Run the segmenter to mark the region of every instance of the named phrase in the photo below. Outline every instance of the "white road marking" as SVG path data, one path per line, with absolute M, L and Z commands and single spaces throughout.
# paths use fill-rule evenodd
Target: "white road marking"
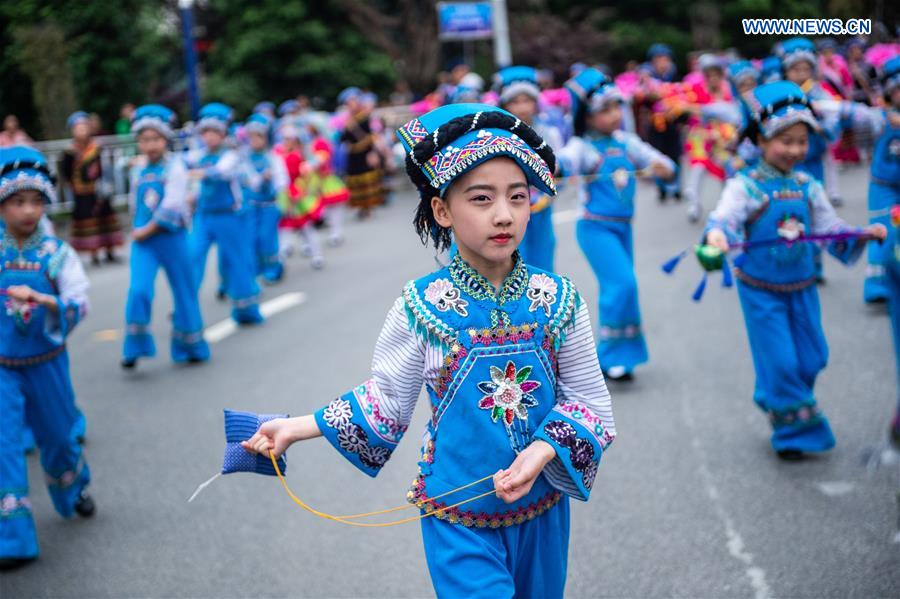
M 268 318 L 276 314 L 305 302 L 306 297 L 303 292 L 289 292 L 274 298 L 260 305 L 260 311 L 264 317 Z M 237 332 L 240 327 L 233 319 L 229 318 L 205 328 L 204 337 L 208 343 L 216 343 L 221 341 Z
M 816 484 L 817 489 L 825 495 L 831 497 L 844 495 L 854 490 L 856 484 L 846 481 L 830 481 L 817 483 Z

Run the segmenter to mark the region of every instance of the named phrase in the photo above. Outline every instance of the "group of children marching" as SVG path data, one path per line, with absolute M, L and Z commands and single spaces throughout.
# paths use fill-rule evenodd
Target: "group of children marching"
M 627 381 L 648 357 L 638 300 L 632 224 L 637 177 L 655 177 L 665 198 L 678 174 L 677 160 L 623 128 L 628 107 L 623 87 L 595 68 L 580 68 L 566 84 L 570 109 L 564 125 L 543 102 L 536 70 L 526 66 L 501 69 L 494 82 L 498 106 L 464 102 L 442 106 L 411 120 L 397 131 L 409 176 L 421 196 L 414 218 L 416 234 L 439 250 L 454 247 L 448 266 L 407 283 L 392 306 L 375 348 L 371 377 L 309 416 L 267 421 L 244 445 L 248 452 L 280 455 L 295 441 L 324 436 L 353 466 L 374 477 L 405 434 L 423 383 L 432 405 L 417 476 L 407 497 L 423 514 L 422 529 L 427 561 L 438 596 L 563 596 L 569 527 L 568 498 L 588 499 L 602 454 L 616 436 L 606 378 Z M 705 172 L 728 181 L 701 234 L 705 256 L 719 256 L 719 267 L 731 269 L 725 255 L 736 246 L 744 251 L 732 262 L 756 373 L 754 400 L 770 419 L 772 448 L 784 460 L 832 449 L 836 438 L 816 401 L 814 382 L 828 360 L 816 285 L 820 278 L 819 245 L 846 264 L 859 258 L 867 242 L 874 270 L 865 295 L 887 297 L 900 357 L 900 56 L 887 61 L 882 70 L 883 107 L 826 100 L 817 94 L 815 47 L 804 39 L 782 43 L 779 80 L 762 84 L 762 72 L 747 60 L 727 66 L 713 57 L 700 58 L 700 77 L 674 95 L 663 93 L 660 80 L 640 81 L 630 97 L 654 97 L 666 127 L 681 118 L 691 126 L 687 197 L 691 220 L 700 219 L 699 186 Z M 133 125 L 141 155 L 133 170 L 134 222 L 124 366 L 155 353 L 148 329 L 155 273 L 163 266 L 175 295 L 172 354 L 176 361 L 207 360 L 197 293 L 211 243 L 218 243 L 222 281 L 238 323 L 260 323 L 257 280 L 276 281 L 282 274 L 276 233 L 280 222 L 301 231 L 316 263 L 321 256 L 311 223 L 347 196 L 331 170 L 332 149 L 313 127 L 284 124 L 272 149 L 273 119 L 261 111 L 246 121 L 247 148 L 229 148 L 230 108 L 209 103 L 196 124 L 204 146 L 184 157 L 169 152 L 172 112 L 155 104 L 137 109 Z M 0 316 L 0 388 L 3 392 L 0 478 L 0 558 L 29 559 L 38 553 L 29 509 L 21 435 L 26 420 L 34 430 L 56 506 L 62 515 L 92 513 L 87 470 L 74 433 L 77 414 L 69 380 L 63 339 L 87 309 L 85 275 L 69 247 L 37 227 L 44 204 L 55 193 L 41 155 L 16 148 L 0 160 L 0 211 L 6 223 L 0 279 L 8 310 Z M 876 135 L 870 192 L 873 222 L 863 229 L 839 219 L 828 196 L 823 147 L 844 129 Z M 568 279 L 555 273 L 552 205 L 556 180 L 580 179 L 584 204 L 575 236 L 599 283 L 599 326 L 595 338 L 584 299 Z M 462 509 L 438 498 L 492 471 L 494 493 Z M 364 176 L 355 191 L 362 194 L 375 180 Z M 375 166 L 370 138 L 364 158 Z M 350 90 L 346 102 L 360 102 L 359 92 Z

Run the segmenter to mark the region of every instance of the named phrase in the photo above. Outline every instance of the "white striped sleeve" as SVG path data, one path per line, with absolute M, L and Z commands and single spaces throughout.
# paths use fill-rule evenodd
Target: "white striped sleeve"
M 422 387 L 425 358 L 425 351 L 419 340 L 410 329 L 402 298 L 398 298 L 389 312 L 375 347 L 372 365 L 372 377 L 384 396 L 384 410 L 406 426 L 409 422 Z

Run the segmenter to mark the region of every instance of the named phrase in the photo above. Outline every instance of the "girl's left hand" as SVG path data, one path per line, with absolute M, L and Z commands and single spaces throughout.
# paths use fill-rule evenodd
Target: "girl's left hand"
M 544 466 L 552 460 L 556 454 L 552 446 L 541 440 L 536 440 L 518 455 L 508 469 L 498 471 L 493 478 L 496 494 L 500 499 L 507 503 L 512 503 L 520 499 L 529 493 L 538 475 L 542 472 Z
M 864 232 L 871 236 L 873 238 L 879 241 L 884 241 L 887 236 L 887 228 L 883 224 L 877 223 L 872 225 L 871 225 L 864 228 Z
M 27 285 L 14 285 L 7 288 L 8 297 L 19 302 L 30 302 L 37 303 L 35 297 L 37 293 Z

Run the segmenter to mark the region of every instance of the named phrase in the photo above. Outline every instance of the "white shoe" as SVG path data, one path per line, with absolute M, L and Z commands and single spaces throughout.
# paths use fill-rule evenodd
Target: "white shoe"
M 696 223 L 700 221 L 702 215 L 702 211 L 701 207 L 697 204 L 690 204 L 687 209 L 687 214 L 688 220 L 692 223 Z
M 311 263 L 312 267 L 316 270 L 320 270 L 324 268 L 325 262 L 323 256 L 316 256 L 312 258 Z

